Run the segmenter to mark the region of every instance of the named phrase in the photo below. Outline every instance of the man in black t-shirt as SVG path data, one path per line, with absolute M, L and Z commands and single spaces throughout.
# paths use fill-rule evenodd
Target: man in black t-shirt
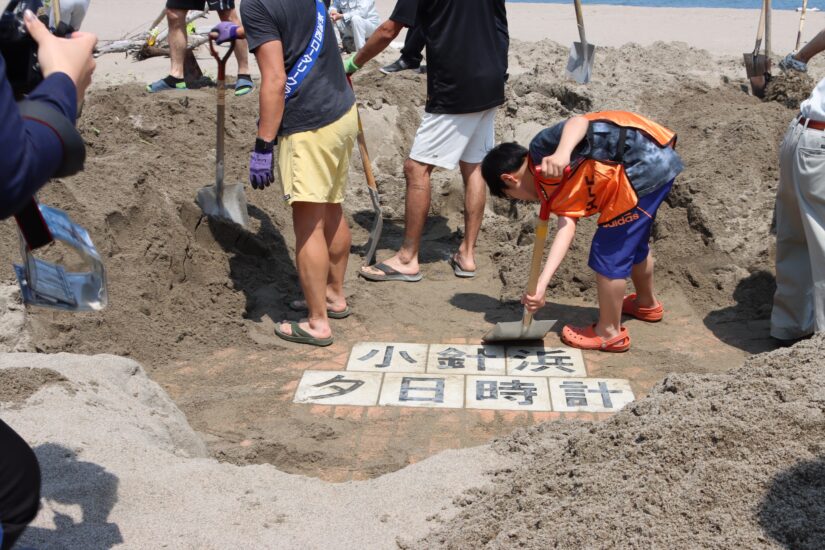
M 274 180 L 274 149 L 277 136 L 279 173 L 285 201 L 292 207 L 296 247 L 296 264 L 305 300 L 293 301 L 291 308 L 308 310 L 308 317 L 300 322 L 283 322 L 274 330 L 278 336 L 292 342 L 322 346 L 330 345 L 333 341 L 329 318 L 341 319 L 349 314 L 343 287 L 351 242 L 351 236 L 342 208 L 349 163 L 358 128 L 354 96 L 344 73 L 334 31 L 325 6 L 321 1 L 269 0 L 243 0 L 241 14 L 250 50 L 255 54 L 261 72 L 260 115 L 257 138 L 250 162 L 250 180 L 253 187 L 262 189 Z
M 458 277 L 474 277 L 476 272 L 474 252 L 486 201 L 486 189 L 480 170 L 481 161 L 494 144 L 494 124 L 496 108 L 503 103 L 509 40 L 504 0 L 398 0 L 392 15 L 379 27 L 360 51 L 345 61 L 346 72 L 352 73 L 385 49 L 404 27 L 418 27 L 425 37 L 428 64 L 427 75 L 427 101 L 423 118 L 404 168 L 407 185 L 405 239 L 397 255 L 374 266 L 361 268 L 360 275 L 373 281 L 421 281 L 418 259 L 421 237 L 430 203 L 430 175 L 436 166 L 448 169 L 460 167 L 465 186 L 465 230 L 463 242 L 449 261 Z

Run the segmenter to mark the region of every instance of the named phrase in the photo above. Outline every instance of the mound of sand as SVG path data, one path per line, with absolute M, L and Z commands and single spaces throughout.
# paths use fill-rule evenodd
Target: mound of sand
M 464 512 L 412 548 L 696 548 L 769 547 L 807 549 L 823 548 L 825 539 L 825 334 L 790 348 L 756 356 L 728 374 L 710 376 L 678 375 L 667 376 L 645 400 L 632 404 L 610 420 L 596 425 L 564 426 L 544 424 L 493 443 L 502 453 L 515 456 L 518 467 L 501 471 L 493 484 L 457 499 Z

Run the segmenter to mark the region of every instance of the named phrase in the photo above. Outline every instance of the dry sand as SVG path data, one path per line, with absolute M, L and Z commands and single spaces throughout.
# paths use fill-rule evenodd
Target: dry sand
M 42 193 L 43 202 L 64 208 L 91 231 L 109 269 L 111 307 L 101 314 L 23 313 L 12 290 L 0 290 L 0 351 L 105 353 L 136 358 L 182 410 L 188 422 L 134 363 L 114 358 L 0 355 L 3 367 L 37 366 L 57 373 L 4 372 L 3 418 L 22 430 L 54 472 L 89 456 L 88 476 L 105 476 L 101 469 L 125 481 L 113 503 L 111 480 L 88 491 L 107 495 L 71 540 L 118 542 L 113 523 L 129 547 L 157 546 L 172 533 L 178 547 L 266 546 L 277 540 L 314 547 L 333 544 L 309 519 L 328 517 L 354 530 L 353 547 L 388 547 L 398 533 L 411 545 L 428 531 L 425 519 L 462 490 L 482 483 L 485 466 L 510 460 L 482 448 L 406 467 L 424 452 L 415 438 L 397 444 L 372 463 L 355 463 L 346 444 L 361 427 L 355 419 L 314 417 L 308 407 L 290 404 L 298 372 L 315 362 L 341 362 L 356 341 L 402 339 L 424 342 L 478 337 L 494 322 L 518 318 L 535 207 L 490 200 L 480 243 L 480 274 L 475 281 L 457 281 L 444 261 L 461 240 L 461 183 L 456 173 L 437 172 L 423 255 L 425 282 L 414 285 L 373 285 L 355 278 L 360 249 L 355 245 L 347 281 L 354 317 L 335 325 L 337 343 L 326 351 L 285 344 L 271 333 L 275 322 L 292 315 L 285 303 L 299 294 L 292 258 L 294 247 L 288 212 L 275 192 L 248 192 L 254 226 L 249 234 L 203 219 L 193 201 L 196 190 L 212 181 L 214 156 L 214 89 L 149 97 L 138 83 L 124 84 L 145 67 L 119 57 L 117 66 L 101 59 L 101 78 L 88 97 L 80 127 L 90 151 L 85 173 L 53 183 Z M 640 421 L 665 438 L 668 426 L 696 426 L 696 443 L 680 438 L 668 445 L 689 445 L 683 456 L 713 458 L 712 428 L 738 422 L 745 400 L 773 407 L 765 380 L 745 383 L 751 366 L 803 363 L 822 350 L 822 339 L 757 359 L 731 374 L 746 356 L 775 347 L 766 330 L 773 284 L 771 227 L 778 143 L 810 81 L 775 82 L 769 103 L 747 96 L 741 58 L 752 31 L 730 29 L 725 54 L 698 49 L 705 35 L 691 35 L 691 45 L 656 42 L 660 28 L 679 33 L 680 22 L 698 20 L 702 26 L 747 12 L 700 9 L 666 23 L 668 10 L 628 11 L 615 7 L 638 44 L 598 49 L 594 82 L 584 88 L 561 79 L 569 41 L 513 42 L 507 101 L 497 120 L 498 138 L 526 141 L 539 129 L 575 112 L 615 108 L 638 110 L 675 129 L 687 168 L 661 212 L 654 233 L 658 280 L 669 317 L 658 327 L 629 322 L 635 348 L 621 357 L 587 354 L 592 373 L 630 378 L 639 397 L 655 387 L 653 399 L 634 406 L 633 411 L 663 410 Z M 503 497 L 500 484 L 456 503 L 470 506 L 459 520 L 427 539 L 426 544 L 508 546 L 511 531 L 514 543 L 575 545 L 552 522 L 529 526 L 549 463 L 540 457 L 552 451 L 589 482 L 613 483 L 610 498 L 621 498 L 628 485 L 568 452 L 589 430 L 617 441 L 631 441 L 630 410 L 609 423 L 580 428 L 557 422 L 503 441 L 496 449 L 523 448 L 519 461 L 540 467 L 532 476 L 499 475 L 528 495 L 523 516 L 508 509 L 521 501 Z M 388 78 L 375 69 L 398 54 L 388 51 L 354 78 L 387 220 L 379 258 L 399 245 L 403 216 L 403 162 L 421 115 L 425 77 L 408 72 Z M 580 323 L 594 317 L 595 290 L 585 262 L 593 223 L 585 223 L 551 290 L 551 303 L 542 316 Z M 227 176 L 242 181 L 257 110 L 256 96 L 230 100 L 227 128 Z M 770 477 L 820 453 L 812 446 L 779 453 L 785 442 L 778 436 L 765 442 L 777 456 L 763 463 L 755 450 L 743 459 L 741 479 L 756 479 L 742 494 L 765 496 Z M 615 472 L 651 470 L 651 486 L 686 474 L 673 453 L 623 444 Z M 702 545 L 725 544 L 701 515 L 683 516 L 698 496 L 677 490 L 656 513 L 676 528 L 688 521 Z M 364 242 L 371 215 L 358 160 L 354 159 L 346 206 L 359 244 Z M 645 531 L 642 520 L 632 516 L 636 531 L 611 531 L 593 547 L 669 545 L 687 540 Z M 276 472 L 270 465 L 240 468 L 203 458 L 208 454 L 236 464 L 272 463 L 281 471 L 321 477 L 332 468 L 378 479 L 337 487 Z M 588 506 L 580 517 L 571 505 L 565 526 L 590 530 L 613 529 L 615 506 Z M 380 496 L 390 510 L 426 504 L 420 514 L 371 523 L 355 517 L 361 505 Z M 155 14 L 142 4 L 127 22 L 93 10 L 87 29 L 105 25 L 113 39 Z M 529 35 L 531 17 L 550 17 L 564 6 L 509 5 L 514 37 Z M 743 499 L 730 499 L 707 508 L 748 515 L 751 523 L 733 535 L 755 546 L 759 520 Z M 40 518 L 32 542 L 59 547 L 54 531 L 68 512 L 53 504 L 54 514 Z M 443 469 L 468 457 L 483 459 L 478 468 L 446 477 L 439 497 L 415 491 L 446 476 Z M 45 485 L 52 500 L 91 501 L 84 489 L 72 488 L 55 474 Z M 726 413 L 709 417 L 710 398 L 737 382 L 744 387 Z M 279 508 L 243 504 L 247 487 L 261 498 L 287 500 L 290 520 L 277 527 Z M 0 258 L 16 257 L 17 242 L 10 222 L 0 225 Z M 160 418 L 123 396 L 136 383 L 163 412 Z M 669 394 L 659 382 L 666 375 L 681 382 L 679 407 L 661 408 Z M 440 429 L 438 412 L 420 412 L 414 428 L 426 435 Z M 221 528 L 240 509 L 244 516 L 234 543 Z M 792 411 L 774 425 L 805 431 L 808 425 Z M 482 440 L 507 434 L 513 425 L 494 425 L 482 429 Z M 730 446 L 751 444 L 751 431 L 732 433 Z M 788 377 L 813 381 L 814 374 L 790 365 Z M 164 75 L 166 60 L 150 60 L 151 78 Z M 648 13 L 657 13 L 661 24 L 631 27 Z M 104 407 L 88 394 L 105 382 Z M 122 425 L 131 427 L 112 445 L 105 439 Z M 122 9 L 124 1 L 97 0 L 95 6 Z M 824 65 L 817 60 L 811 70 L 814 80 L 825 75 Z M 796 402 L 817 402 L 818 396 L 798 393 Z M 455 438 L 460 447 L 478 440 Z M 13 281 L 9 265 L 1 278 Z M 712 488 L 711 477 L 695 477 Z M 377 430 L 393 428 L 386 418 Z M 350 505 L 339 503 L 352 490 Z M 763 531 L 778 534 L 779 523 Z

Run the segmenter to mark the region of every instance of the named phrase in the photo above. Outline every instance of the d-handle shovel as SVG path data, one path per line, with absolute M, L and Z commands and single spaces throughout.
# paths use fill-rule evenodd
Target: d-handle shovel
M 524 306 L 522 321 L 497 323 L 483 338 L 483 342 L 533 340 L 542 340 L 547 333 L 552 330 L 557 320 L 546 320 L 534 321 L 532 313 Z M 542 202 L 536 229 L 535 240 L 532 256 L 530 272 L 527 289 L 527 294 L 532 295 L 536 294 L 538 280 L 540 273 L 545 243 L 548 232 L 548 223 L 550 211 L 550 202 Z M 564 172 L 564 178 L 569 177 L 571 169 L 567 167 Z
M 215 49 L 214 39 L 210 36 L 209 42 L 211 54 L 218 61 L 217 95 L 217 128 L 216 151 L 216 174 L 215 185 L 201 188 L 197 193 L 196 202 L 207 216 L 220 218 L 247 228 L 249 223 L 246 198 L 243 184 L 224 185 L 224 145 L 225 123 L 225 88 L 226 64 L 229 57 L 233 52 L 235 44 L 233 39 L 227 52 L 222 58 Z
M 762 10 L 761 10 L 754 50 L 743 54 L 748 79 L 749 78 L 753 95 L 760 98 L 764 97 L 766 85 L 769 77 L 770 67 L 770 60 L 768 56 L 760 53 L 767 26 L 767 12 L 769 8 L 769 0 L 763 0 Z
M 566 71 L 567 76 L 584 85 L 590 81 L 593 67 L 595 46 L 587 42 L 584 24 L 581 4 L 580 0 L 574 0 L 578 30 L 580 38 L 580 42 L 574 42 L 571 48 Z
M 356 107 L 358 129 L 357 140 L 363 168 L 367 182 L 370 197 L 374 213 L 374 218 L 368 241 L 366 245 L 367 252 L 364 257 L 364 266 L 369 266 L 375 263 L 376 251 L 383 227 L 383 216 L 379 198 L 379 193 L 372 169 L 360 115 L 357 109 L 357 102 Z M 352 86 L 351 78 L 346 76 L 351 88 Z

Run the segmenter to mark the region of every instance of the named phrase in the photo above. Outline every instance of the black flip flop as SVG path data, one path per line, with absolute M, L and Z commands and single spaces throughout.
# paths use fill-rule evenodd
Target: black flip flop
M 333 337 L 323 338 L 318 338 L 311 335 L 301 328 L 298 323 L 293 321 L 289 323 L 291 330 L 291 334 L 286 334 L 280 330 L 280 323 L 275 329 L 275 333 L 281 338 L 286 341 L 323 347 L 331 345 L 333 342 Z
M 390 281 L 413 282 L 417 282 L 423 279 L 421 272 L 411 275 L 401 273 L 382 262 L 380 262 L 372 266 L 368 266 L 383 271 L 383 275 L 376 275 L 371 273 L 365 272 L 363 267 L 359 271 L 359 275 L 368 280 L 378 282 Z

